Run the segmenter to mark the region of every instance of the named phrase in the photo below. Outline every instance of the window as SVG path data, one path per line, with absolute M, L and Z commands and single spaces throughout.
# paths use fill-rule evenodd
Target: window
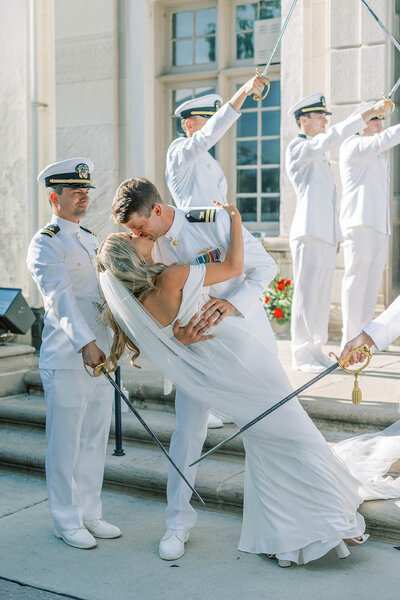
M 206 8 L 200 10 L 192 11 L 178 12 L 172 13 L 172 66 L 178 66 L 197 65 L 209 63 L 214 63 L 216 60 L 216 8 Z
M 275 18 L 280 18 L 281 14 L 281 0 L 262 0 L 258 2 L 236 4 L 236 56 L 237 60 L 250 59 L 254 57 L 254 21 Z
M 250 222 L 256 225 L 251 229 L 260 229 L 263 224 L 279 222 L 280 192 L 280 81 L 272 81 L 269 95 L 261 102 L 255 101 L 251 95 L 247 98 L 242 108 L 242 117 L 237 121 L 236 130 L 236 201 L 244 222 Z

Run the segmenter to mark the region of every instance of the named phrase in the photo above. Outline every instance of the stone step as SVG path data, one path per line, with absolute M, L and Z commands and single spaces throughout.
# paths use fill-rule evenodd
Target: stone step
M 0 346 L 0 397 L 24 392 L 26 387 L 24 376 L 33 369 L 36 370 L 38 365 L 38 358 L 34 353 L 36 349 L 32 346 L 24 344 L 4 344 Z
M 146 494 L 155 497 L 165 498 L 167 475 L 167 460 L 161 458 L 160 451 L 147 445 L 139 446 L 125 445 L 126 455 L 121 457 L 112 456 L 112 446 L 109 447 L 106 458 L 105 481 L 106 486 L 136 495 Z M 205 501 L 208 508 L 223 510 L 227 512 L 241 512 L 243 503 L 243 480 L 244 468 L 242 463 L 220 457 L 209 459 L 200 465 L 196 484 L 196 488 Z M 9 470 L 35 472 L 43 476 L 46 446 L 46 442 L 42 432 L 38 430 L 20 430 L 12 428 L 0 427 L 0 465 Z M 374 539 L 396 544 L 400 543 L 400 502 L 393 500 L 364 502 L 360 509 L 366 520 L 368 529 Z
M 46 413 L 46 408 L 43 396 L 25 394 L 2 399 L 0 403 L 0 422 L 4 425 L 10 425 L 15 429 L 19 428 L 28 429 L 41 429 L 44 433 Z M 170 439 L 175 429 L 175 417 L 173 413 L 149 409 L 138 409 L 142 417 L 164 445 L 168 447 Z M 122 413 L 123 447 L 126 443 L 135 444 L 150 444 L 154 443 L 149 435 L 131 412 Z M 232 424 L 226 424 L 222 429 L 209 429 L 203 450 L 205 452 L 219 443 L 237 431 L 237 427 Z M 238 436 L 217 452 L 215 456 L 224 455 L 229 460 L 244 460 L 244 449 L 241 436 Z M 320 429 L 328 443 L 333 444 L 353 436 L 350 432 L 326 430 Z M 389 472 L 393 476 L 400 476 L 400 460 L 393 464 Z M 111 438 L 113 438 L 115 431 L 113 418 L 111 425 Z
M 342 374 L 338 377 L 348 379 L 348 398 L 332 396 L 331 384 L 327 386 L 326 397 L 322 395 L 312 395 L 308 389 L 299 398 L 300 402 L 319 429 L 334 431 L 341 431 L 356 434 L 371 432 L 384 429 L 399 419 L 397 402 L 386 402 L 379 398 L 375 401 L 368 398 L 360 405 L 354 405 L 351 401 L 352 377 Z M 130 395 L 131 400 L 137 408 L 170 412 L 174 412 L 174 391 L 168 395 L 163 394 L 163 380 L 159 373 L 148 369 L 136 379 L 130 379 L 126 376 L 125 383 Z M 39 371 L 31 371 L 25 375 L 25 383 L 27 391 L 31 394 L 39 394 L 43 393 Z M 303 373 L 297 383 L 303 383 L 304 376 L 311 377 Z

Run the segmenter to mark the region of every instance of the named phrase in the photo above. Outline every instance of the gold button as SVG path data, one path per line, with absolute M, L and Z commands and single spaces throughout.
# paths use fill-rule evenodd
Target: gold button
M 91 259 L 93 259 L 93 255 L 90 255 Z
M 81 263 L 77 263 L 77 266 L 80 267 L 81 265 Z
M 172 243 L 173 246 L 177 246 L 179 243 L 180 242 L 176 240 L 175 239 Z
M 81 236 L 79 234 L 78 237 L 79 241 L 81 238 Z

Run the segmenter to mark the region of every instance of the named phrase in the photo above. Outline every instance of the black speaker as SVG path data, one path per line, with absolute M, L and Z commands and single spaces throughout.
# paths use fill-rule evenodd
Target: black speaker
M 23 296 L 20 288 L 0 288 L 0 329 L 4 332 L 9 332 L 19 334 L 25 334 L 31 327 L 35 320 L 35 316 L 33 312 L 29 307 Z

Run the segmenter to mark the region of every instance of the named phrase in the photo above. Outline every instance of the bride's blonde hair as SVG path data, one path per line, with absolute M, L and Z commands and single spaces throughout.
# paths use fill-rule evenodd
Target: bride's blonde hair
M 123 283 L 126 288 L 141 302 L 149 293 L 156 289 L 155 278 L 167 267 L 162 263 L 147 263 L 140 251 L 126 242 L 122 235 L 114 233 L 109 235 L 101 244 L 96 257 L 96 269 L 98 274 L 107 270 L 114 277 Z M 133 352 L 131 364 L 136 367 L 135 360 L 141 352 L 120 327 L 106 303 L 101 314 L 102 321 L 110 326 L 114 333 L 113 343 L 110 352 L 111 359 L 118 360 L 127 348 Z

